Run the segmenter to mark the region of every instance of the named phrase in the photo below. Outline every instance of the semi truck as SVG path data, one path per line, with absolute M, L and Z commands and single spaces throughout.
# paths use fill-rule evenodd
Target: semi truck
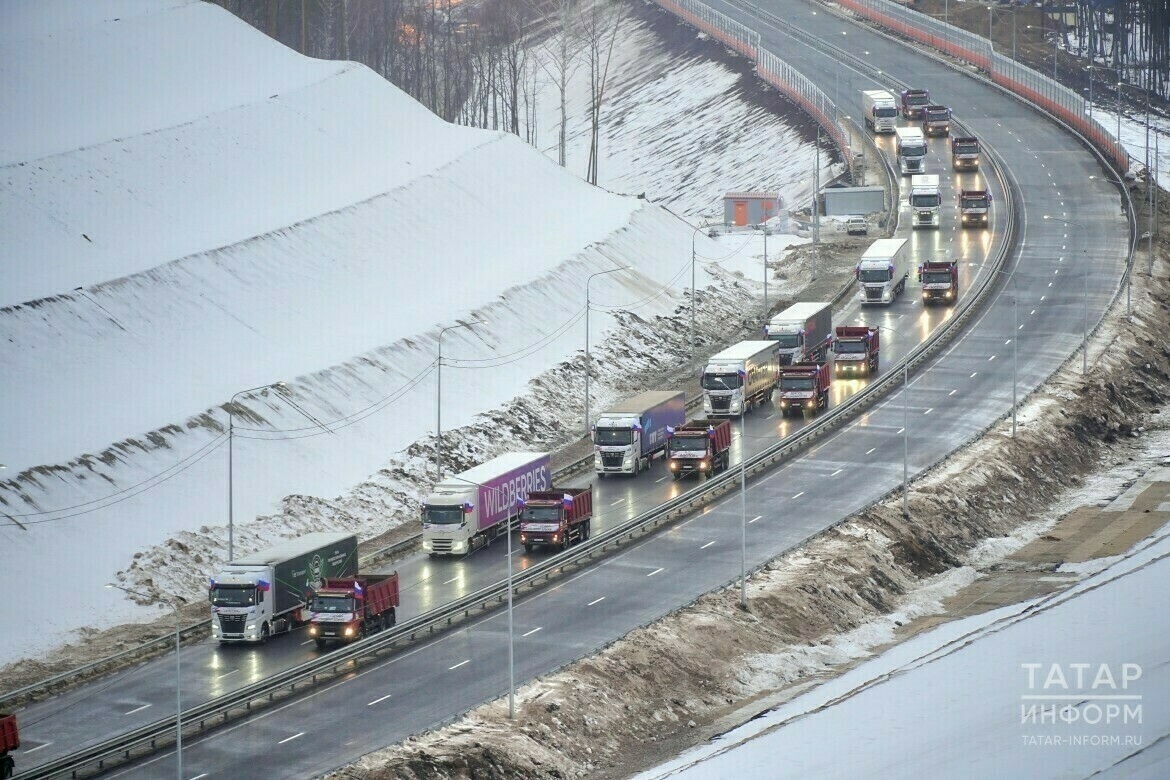
M 801 414 L 811 416 L 828 407 L 831 370 L 828 364 L 803 363 L 780 367 L 780 381 L 779 386 L 781 414 L 785 416 Z
M 742 416 L 752 409 L 771 400 L 778 382 L 779 356 L 779 347 L 776 341 L 743 341 L 729 347 L 709 358 L 700 378 L 700 385 L 704 393 L 704 412 L 707 417 L 720 416 Z
M 896 131 L 896 156 L 900 172 L 904 175 L 921 173 L 925 168 L 925 159 L 927 152 L 927 143 L 921 129 L 917 127 L 899 127 Z
M 941 192 L 938 174 L 912 176 L 909 200 L 912 212 L 912 228 L 940 228 L 940 218 Z
M 862 90 L 864 120 L 867 127 L 877 133 L 895 132 L 897 126 L 898 104 L 894 97 L 890 92 L 883 90 Z
M 891 304 L 904 289 L 910 272 L 910 253 L 908 239 L 877 239 L 863 254 L 855 270 L 859 286 L 859 301 L 863 304 L 872 303 Z
M 924 89 L 908 89 L 900 92 L 900 106 L 903 117 L 909 119 L 920 119 L 923 115 L 926 106 L 930 104 L 930 94 L 928 90 Z
M 510 531 L 517 512 L 515 505 L 516 498 L 523 498 L 529 491 L 548 489 L 551 477 L 551 463 L 549 454 L 540 452 L 516 452 L 504 454 L 456 475 L 444 479 L 434 487 L 422 506 L 422 548 L 432 556 L 467 554 L 490 543 L 494 539 Z
M 0 777 L 6 780 L 14 775 L 15 763 L 9 752 L 19 749 L 20 745 L 18 729 L 15 715 L 0 713 Z
M 564 552 L 571 544 L 586 540 L 591 536 L 592 498 L 592 486 L 583 488 L 552 488 L 546 491 L 533 491 L 522 501 L 521 508 L 519 538 L 527 553 L 531 553 L 536 546 L 554 547 Z
M 698 418 L 671 430 L 668 435 L 667 454 L 668 469 L 676 480 L 685 475 L 696 473 L 701 474 L 708 478 L 716 472 L 726 470 L 729 465 L 731 440 L 731 424 L 729 419 Z
M 311 616 L 309 634 L 320 649 L 330 642 L 351 642 L 394 625 L 396 621 L 396 609 L 399 605 L 399 575 L 395 572 L 390 574 L 366 574 L 349 578 L 326 578 L 314 594 L 310 606 Z
M 978 139 L 970 136 L 956 136 L 951 139 L 952 166 L 954 170 L 972 170 L 978 168 L 981 149 Z
M 637 475 L 649 466 L 650 459 L 665 448 L 666 427 L 681 424 L 685 419 L 685 394 L 680 391 L 648 391 L 615 405 L 602 413 L 592 429 L 594 448 L 594 468 L 599 477 L 615 473 Z
M 798 362 L 824 362 L 832 343 L 832 304 L 827 302 L 801 302 L 792 305 L 771 319 L 764 329 L 765 339 L 776 341 L 779 347 L 779 359 L 781 366 Z
M 923 133 L 927 136 L 939 135 L 944 136 L 950 136 L 951 109 L 946 106 L 935 104 L 929 104 L 923 110 L 922 127 Z
M 867 326 L 837 326 L 834 347 L 834 373 L 837 378 L 867 377 L 876 374 L 879 368 L 880 338 L 878 329 Z
M 922 287 L 922 297 L 924 305 L 937 302 L 947 304 L 952 304 L 956 302 L 958 295 L 958 271 L 957 264 L 952 261 L 926 261 L 918 267 L 918 277 Z
M 989 227 L 990 211 L 992 196 L 988 190 L 972 190 L 964 189 L 960 191 L 958 199 L 960 208 L 961 226 L 965 228 L 970 227 Z
M 209 593 L 212 615 L 212 636 L 222 644 L 241 642 L 265 642 L 272 636 L 289 631 L 310 621 L 311 615 L 308 605 L 314 591 L 328 578 L 353 576 L 357 574 L 357 539 L 353 534 L 317 532 L 281 542 L 267 549 L 229 562 L 210 580 Z

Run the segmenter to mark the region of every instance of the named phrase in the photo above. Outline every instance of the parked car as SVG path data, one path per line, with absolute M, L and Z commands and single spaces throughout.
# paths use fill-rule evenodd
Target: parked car
M 846 227 L 848 235 L 867 235 L 868 231 L 868 224 L 865 218 L 861 216 L 852 216 L 847 220 Z

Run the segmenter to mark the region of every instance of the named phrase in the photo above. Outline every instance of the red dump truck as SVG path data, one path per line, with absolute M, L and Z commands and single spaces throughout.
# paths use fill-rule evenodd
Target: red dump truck
M 909 119 L 922 119 L 926 106 L 930 104 L 930 94 L 928 90 L 924 89 L 908 89 L 900 92 L 900 109 L 903 117 Z
M 729 465 L 731 438 L 731 420 L 698 418 L 676 428 L 667 428 L 666 465 L 676 480 L 690 473 L 698 473 L 710 478 L 715 472 L 725 470 Z
M 18 749 L 20 745 L 16 719 L 15 715 L 0 713 L 0 778 L 12 778 L 15 767 L 14 759 L 9 755 L 10 751 Z
M 952 163 L 954 170 L 970 170 L 979 168 L 980 146 L 977 138 L 970 136 L 953 136 L 951 140 Z
M 920 265 L 918 271 L 918 277 L 921 284 L 923 305 L 937 302 L 949 305 L 956 303 L 958 295 L 958 271 L 957 264 L 951 261 L 928 261 Z
M 987 190 L 961 189 L 958 197 L 959 201 L 962 227 L 989 227 L 990 206 L 992 201 L 992 194 Z
M 837 378 L 852 378 L 864 376 L 868 377 L 878 372 L 880 342 L 878 329 L 865 326 L 837 326 L 836 331 L 836 339 L 834 345 L 834 372 Z
M 571 544 L 589 539 L 591 531 L 592 503 L 592 487 L 579 488 L 555 488 L 545 491 L 530 491 L 525 499 L 516 501 L 522 508 L 520 519 L 520 541 L 524 546 L 526 552 L 531 553 L 537 545 L 557 548 L 564 552 Z
M 329 642 L 350 642 L 394 625 L 396 621 L 396 608 L 399 604 L 399 575 L 395 572 L 390 574 L 365 574 L 350 578 L 325 578 L 321 587 L 315 590 L 310 606 L 311 618 L 309 633 L 319 647 L 323 647 Z
M 828 408 L 831 369 L 828 363 L 822 365 L 815 363 L 798 363 L 780 367 L 780 378 L 779 389 L 781 413 L 784 417 L 793 414 L 815 415 L 819 410 Z

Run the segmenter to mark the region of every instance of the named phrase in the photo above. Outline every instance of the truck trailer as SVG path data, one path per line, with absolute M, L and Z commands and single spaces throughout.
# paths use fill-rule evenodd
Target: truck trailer
M 517 512 L 515 500 L 526 496 L 529 491 L 548 489 L 551 477 L 551 461 L 548 453 L 532 452 L 518 452 L 505 454 L 458 474 L 444 479 L 434 487 L 423 503 L 422 516 L 423 531 L 422 548 L 432 556 L 467 554 L 509 531 Z
M 900 106 L 903 117 L 909 119 L 920 119 L 923 115 L 926 106 L 930 104 L 930 94 L 928 90 L 924 89 L 908 89 L 900 92 Z
M 0 713 L 0 778 L 8 779 L 14 775 L 15 763 L 9 752 L 19 749 L 20 745 L 18 729 L 15 715 Z
M 779 360 L 781 365 L 803 362 L 824 362 L 832 343 L 832 304 L 828 302 L 802 302 L 794 304 L 772 318 L 764 329 L 765 339 L 776 341 L 779 346 Z
M 599 477 L 615 473 L 636 475 L 649 466 L 650 459 L 664 449 L 667 427 L 681 424 L 685 419 L 685 394 L 680 391 L 648 391 L 615 405 L 601 414 L 592 429 L 594 448 L 594 468 Z
M 229 562 L 210 580 L 209 593 L 212 615 L 212 636 L 222 644 L 238 642 L 266 642 L 270 637 L 299 627 L 311 619 L 308 604 L 314 591 L 328 578 L 357 575 L 357 538 L 351 534 L 317 532 L 281 542 L 268 549 Z
M 834 373 L 837 378 L 869 377 L 877 373 L 879 368 L 880 336 L 878 329 L 867 326 L 837 326 L 834 345 Z
M 571 544 L 587 540 L 591 536 L 592 499 L 592 486 L 583 488 L 552 488 L 546 491 L 531 491 L 521 505 L 520 528 L 520 540 L 528 554 L 537 546 L 554 547 L 564 552 Z
M 729 465 L 731 438 L 731 424 L 729 419 L 718 419 L 698 418 L 668 432 L 667 457 L 668 469 L 676 480 L 687 474 L 697 473 L 709 478 L 716 472 L 726 470 Z
M 929 136 L 939 135 L 944 136 L 950 136 L 951 109 L 946 106 L 935 104 L 930 104 L 923 109 L 922 128 L 924 135 Z
M 953 304 L 957 301 L 958 293 L 958 271 L 957 264 L 952 261 L 928 261 L 920 265 L 918 269 L 918 277 L 922 287 L 922 298 L 924 305 L 937 302 L 949 305 Z
M 349 578 L 326 578 L 321 587 L 316 590 L 310 605 L 311 617 L 309 632 L 319 649 L 329 642 L 351 642 L 394 625 L 396 621 L 396 609 L 399 604 L 399 575 L 395 572 L 390 574 L 366 574 Z
M 801 414 L 811 416 L 828 407 L 831 370 L 828 364 L 805 363 L 780 367 L 780 380 L 779 387 L 781 414 L 785 416 Z
M 941 191 L 938 175 L 931 174 L 912 176 L 909 200 L 912 212 L 912 228 L 940 228 Z
M 863 304 L 872 303 L 891 304 L 904 289 L 910 270 L 910 252 L 908 239 L 877 239 L 863 254 L 856 268 L 856 276 L 859 286 L 859 301 Z
M 990 213 L 990 207 L 992 200 L 992 194 L 987 190 L 962 189 L 958 197 L 960 210 L 961 224 L 962 228 L 973 227 L 989 227 Z
M 972 170 L 978 168 L 981 148 L 977 138 L 969 136 L 956 136 L 951 138 L 951 147 L 952 165 L 954 170 Z
M 778 382 L 779 348 L 776 341 L 743 341 L 725 349 L 708 359 L 700 378 L 700 385 L 704 392 L 704 411 L 707 416 L 742 416 L 748 411 L 771 400 Z
M 904 175 L 921 173 L 925 168 L 925 159 L 927 152 L 927 143 L 921 129 L 917 127 L 899 127 L 896 131 L 896 157 L 900 172 Z
M 890 92 L 883 90 L 862 90 L 864 120 L 866 126 L 876 133 L 893 133 L 897 129 L 898 104 L 895 98 Z

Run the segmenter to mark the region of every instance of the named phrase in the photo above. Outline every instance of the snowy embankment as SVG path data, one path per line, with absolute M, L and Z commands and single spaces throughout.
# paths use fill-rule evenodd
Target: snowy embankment
M 593 279 L 592 341 L 600 348 L 625 309 L 646 322 L 677 309 L 688 286 L 693 229 L 657 205 L 589 187 L 512 136 L 447 125 L 361 65 L 308 61 L 209 3 L 118 1 L 80 5 L 61 1 L 14 6 L 0 32 L 0 68 L 22 78 L 4 81 L 0 140 L 0 225 L 5 233 L 0 292 L 0 425 L 4 438 L 0 541 L 7 554 L 3 585 L 37 581 L 41 597 L 59 606 L 32 630 L 0 633 L 0 663 L 43 651 L 68 639 L 72 631 L 157 616 L 101 586 L 143 561 L 125 582 L 132 587 L 198 601 L 198 584 L 226 554 L 229 483 L 226 404 L 240 391 L 284 380 L 288 394 L 245 393 L 236 401 L 232 477 L 236 550 L 252 550 L 279 536 L 332 526 L 372 536 L 403 515 L 427 480 L 435 422 L 437 341 L 440 329 L 478 319 L 487 323 L 448 331 L 443 339 L 443 430 L 467 426 L 526 392 L 532 380 L 574 358 L 584 346 L 584 286 L 589 274 L 622 266 L 631 270 Z M 507 432 L 550 447 L 580 429 L 579 392 L 570 383 L 553 402 L 561 418 L 544 429 Z M 731 256 L 730 269 L 760 267 L 751 251 L 734 252 L 698 234 L 699 259 Z M 343 513 L 301 508 L 355 489 Z

